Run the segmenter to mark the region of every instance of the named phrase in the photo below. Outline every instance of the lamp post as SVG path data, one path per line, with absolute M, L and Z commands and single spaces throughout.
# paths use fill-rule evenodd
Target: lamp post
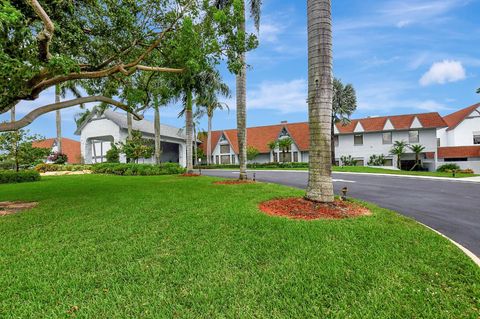
M 199 166 L 199 174 L 201 175 L 202 174 L 201 171 L 201 163 L 202 159 L 200 158 L 198 158 Z

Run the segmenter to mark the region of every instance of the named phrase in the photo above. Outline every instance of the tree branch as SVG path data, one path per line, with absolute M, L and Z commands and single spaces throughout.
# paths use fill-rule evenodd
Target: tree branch
M 38 44 L 39 48 L 39 60 L 46 62 L 51 58 L 51 55 L 49 49 L 51 41 L 53 36 L 54 30 L 54 25 L 50 18 L 37 0 L 30 0 L 29 3 L 32 7 L 35 12 L 39 17 L 42 21 L 44 25 L 44 29 L 38 33 L 37 38 L 39 42 Z
M 107 97 L 101 96 L 92 96 L 88 97 L 84 97 L 52 104 L 47 105 L 37 108 L 26 115 L 21 119 L 14 122 L 0 123 L 0 132 L 13 131 L 20 129 L 32 123 L 35 119 L 44 114 L 54 111 L 82 104 L 94 102 L 103 102 L 108 104 L 113 105 L 130 113 L 138 120 L 142 120 L 143 116 L 136 113 L 132 111 L 130 107 L 122 103 Z

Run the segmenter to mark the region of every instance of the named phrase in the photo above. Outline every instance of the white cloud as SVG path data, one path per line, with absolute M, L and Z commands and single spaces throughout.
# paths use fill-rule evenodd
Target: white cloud
M 262 82 L 258 89 L 250 91 L 248 95 L 247 106 L 250 109 L 261 109 L 274 110 L 281 113 L 288 113 L 305 112 L 307 108 L 306 98 L 307 96 L 307 81 L 304 79 L 297 79 L 286 82 Z
M 444 61 L 434 63 L 429 70 L 429 71 L 424 74 L 420 80 L 420 84 L 423 86 L 426 86 L 437 83 L 440 84 L 444 84 L 448 82 L 454 82 L 462 80 L 466 78 L 466 72 L 461 62 L 452 60 L 442 60 Z
M 417 108 L 418 109 L 430 112 L 437 112 L 446 110 L 450 110 L 451 109 L 447 106 L 441 103 L 431 100 L 427 100 L 425 101 L 413 102 L 413 106 Z

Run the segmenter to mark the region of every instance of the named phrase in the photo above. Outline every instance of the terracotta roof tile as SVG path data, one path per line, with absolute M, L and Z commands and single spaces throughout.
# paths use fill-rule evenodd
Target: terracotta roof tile
M 468 146 L 446 147 L 442 147 L 438 148 L 438 158 L 463 158 L 480 157 L 480 145 L 478 146 Z
M 62 138 L 62 145 L 63 153 L 67 155 L 69 164 L 76 164 L 81 163 L 81 149 L 80 142 L 66 138 Z M 47 139 L 40 141 L 36 141 L 32 143 L 32 147 L 43 148 L 47 148 L 51 149 L 53 146 L 56 138 Z
M 446 122 L 448 126 L 447 130 L 451 130 L 458 126 L 464 119 L 468 116 L 476 109 L 480 107 L 480 103 L 473 105 L 455 112 L 444 117 L 443 118 L 445 122 Z

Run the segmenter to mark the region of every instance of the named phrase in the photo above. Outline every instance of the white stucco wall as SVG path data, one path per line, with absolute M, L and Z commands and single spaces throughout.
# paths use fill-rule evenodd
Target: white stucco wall
M 120 132 L 120 128 L 113 122 L 107 119 L 94 119 L 86 124 L 82 130 L 80 139 L 81 145 L 81 151 L 82 157 L 86 164 L 90 164 L 95 163 L 93 157 L 93 148 L 91 140 L 111 137 L 115 143 L 119 142 L 121 137 Z M 110 141 L 103 142 L 103 148 L 105 154 L 110 147 Z M 97 152 L 97 156 L 99 155 L 102 147 L 99 143 L 95 143 L 95 149 Z
M 449 146 L 469 146 L 474 145 L 473 140 L 473 135 L 480 135 L 480 115 L 471 118 L 467 118 L 462 122 L 455 128 L 453 130 L 447 131 L 449 138 Z

